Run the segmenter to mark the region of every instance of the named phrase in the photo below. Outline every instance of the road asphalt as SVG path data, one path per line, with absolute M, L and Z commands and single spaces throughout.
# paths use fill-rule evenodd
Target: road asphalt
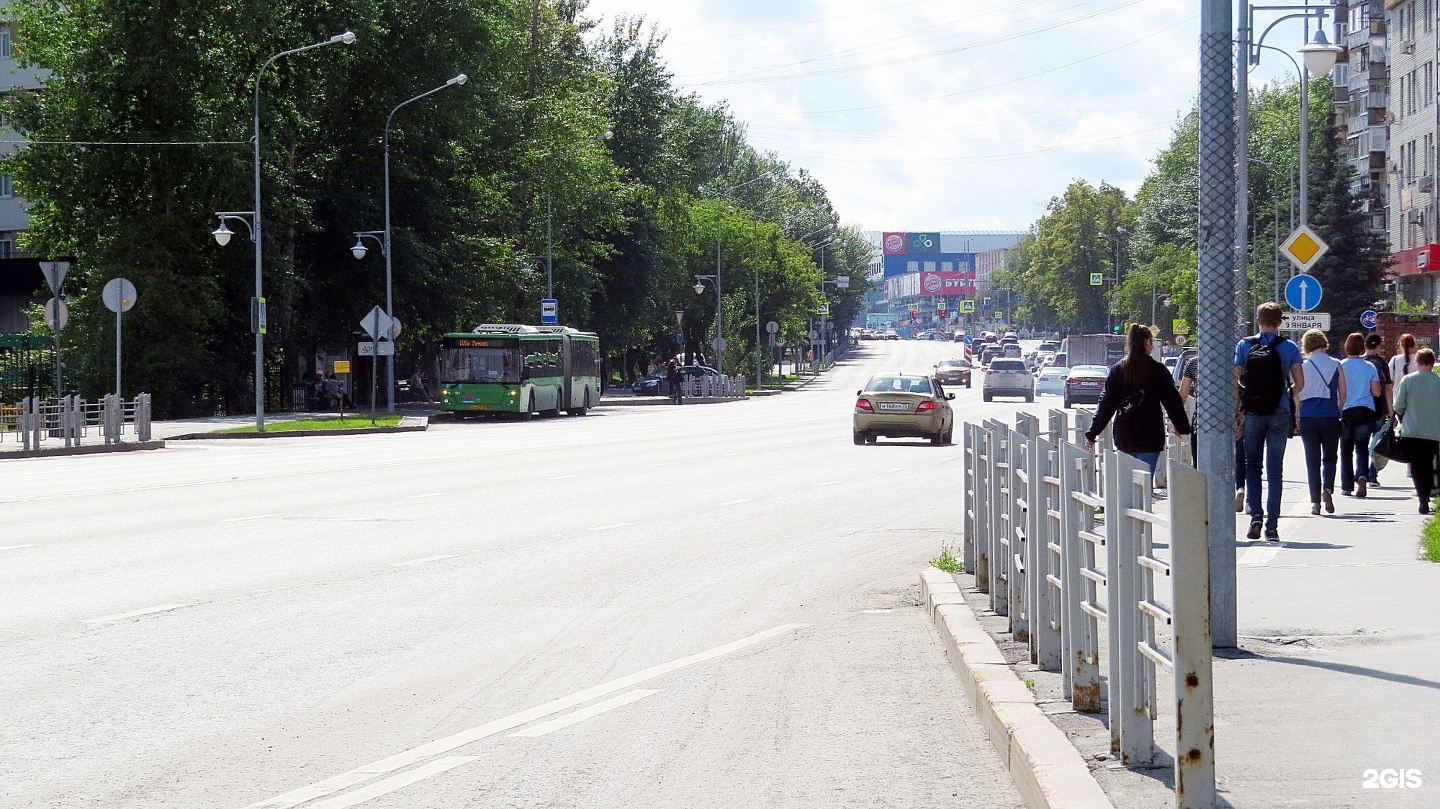
M 868 344 L 850 360 L 802 390 L 725 405 L 596 409 L 584 417 L 432 424 L 428 432 L 265 441 L 176 441 L 154 452 L 0 460 L 0 652 L 6 733 L 0 734 L 0 806 L 748 807 L 895 806 L 1020 807 L 1018 792 L 987 742 L 919 602 L 915 571 L 957 538 L 960 449 L 909 441 L 855 447 L 849 434 L 854 392 L 873 371 L 926 367 L 959 349 L 949 343 Z M 1014 404 L 982 404 L 978 385 L 955 400 L 967 412 L 1006 417 Z

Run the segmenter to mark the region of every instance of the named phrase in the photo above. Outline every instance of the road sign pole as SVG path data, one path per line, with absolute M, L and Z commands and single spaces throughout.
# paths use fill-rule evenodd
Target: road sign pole
M 377 381 L 379 346 L 379 313 L 378 308 L 372 311 L 373 332 L 376 350 L 372 354 L 372 391 L 370 399 L 372 427 L 375 425 L 376 415 Z
M 115 389 L 117 401 L 122 398 L 121 388 L 122 378 L 121 366 L 122 352 L 122 329 L 123 307 L 117 307 L 116 316 L 116 376 Z

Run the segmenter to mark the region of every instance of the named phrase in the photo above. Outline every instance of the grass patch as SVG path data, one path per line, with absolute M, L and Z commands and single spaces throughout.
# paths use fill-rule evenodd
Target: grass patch
M 266 424 L 266 432 L 328 431 L 333 430 L 366 429 L 397 426 L 402 418 L 400 414 L 377 414 L 373 423 L 368 414 L 357 415 L 348 413 L 344 418 L 338 416 L 277 421 L 271 421 Z M 216 431 L 223 434 L 255 433 L 257 429 L 253 426 Z
M 1026 688 L 1032 691 L 1034 691 L 1036 687 L 1036 680 L 1033 678 L 1025 678 L 1023 682 Z
M 954 555 L 954 547 L 949 543 L 943 543 L 940 555 L 929 560 L 929 564 L 945 572 L 953 574 L 965 572 L 963 562 Z
M 1422 543 L 1422 549 L 1421 558 L 1426 561 L 1440 563 L 1440 523 L 1435 515 L 1428 519 L 1423 528 L 1421 537 Z

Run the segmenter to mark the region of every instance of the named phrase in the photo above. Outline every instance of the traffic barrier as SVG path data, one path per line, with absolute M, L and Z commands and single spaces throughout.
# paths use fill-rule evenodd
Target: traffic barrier
M 119 399 L 113 394 L 106 394 L 99 402 L 87 402 L 75 394 L 48 401 L 30 397 L 22 400 L 17 421 L 17 431 L 24 451 L 41 450 L 43 441 L 48 438 L 59 439 L 65 448 L 79 447 L 93 425 L 106 445 L 121 443 L 127 425 L 131 425 L 137 441 L 150 441 L 152 433 L 152 396 L 142 393 L 132 400 Z M 8 433 L 0 433 L 1 440 Z
M 1050 412 L 1044 433 L 1035 415 L 1018 414 L 1014 428 L 995 420 L 964 424 L 965 556 L 979 591 L 987 593 L 992 611 L 1008 617 L 1013 640 L 1028 643 L 1031 661 L 1044 670 L 1062 672 L 1065 693 L 1077 711 L 1095 713 L 1108 701 L 1112 749 L 1126 766 L 1145 767 L 1157 761 L 1153 724 L 1159 713 L 1158 668 L 1170 668 L 1175 684 L 1165 706 L 1177 724 L 1175 766 L 1177 805 L 1188 808 L 1214 806 L 1213 712 L 1209 616 L 1209 575 L 1205 477 L 1188 464 L 1188 441 L 1169 441 L 1165 458 L 1169 479 L 1168 516 L 1155 510 L 1152 475 L 1140 460 L 1114 450 L 1107 430 L 1092 453 L 1082 445 L 1094 414 L 1079 410 L 1072 431 L 1065 413 Z M 1106 677 L 1100 677 L 1103 647 Z M 1107 643 L 1099 643 L 1103 624 Z
M 745 394 L 745 378 L 736 376 L 698 376 L 686 378 L 684 394 L 688 397 L 719 398 L 742 398 Z

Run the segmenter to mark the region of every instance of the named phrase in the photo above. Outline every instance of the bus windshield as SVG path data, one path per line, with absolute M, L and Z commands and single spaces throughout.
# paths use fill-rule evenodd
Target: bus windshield
M 518 384 L 521 380 L 521 358 L 519 348 L 475 348 L 446 346 L 444 353 L 442 372 L 442 382 L 450 384 L 486 382 L 504 384 Z

